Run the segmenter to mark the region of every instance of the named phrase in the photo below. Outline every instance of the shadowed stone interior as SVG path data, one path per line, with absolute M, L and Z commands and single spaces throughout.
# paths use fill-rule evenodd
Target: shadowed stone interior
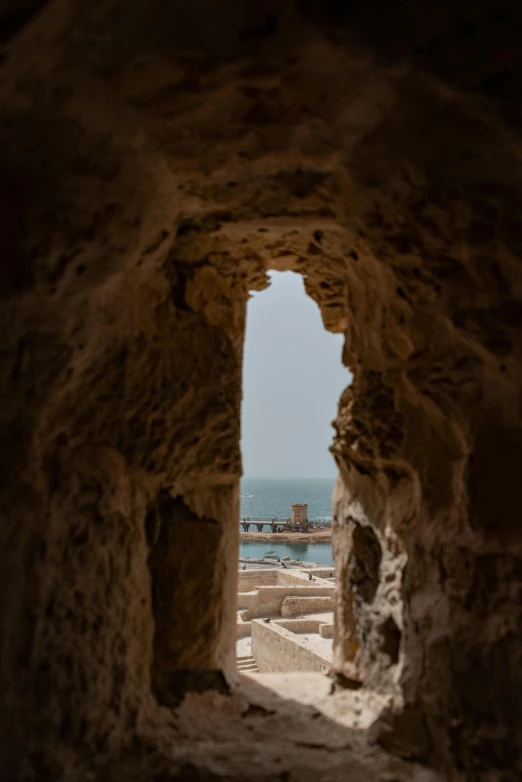
M 0 89 L 0 210 L 4 248 L 0 279 L 1 409 L 1 770 L 7 780 L 234 779 L 518 780 L 522 774 L 521 744 L 522 535 L 520 530 L 522 277 L 522 214 L 520 4 L 499 0 L 457 3 L 303 2 L 56 0 L 17 3 L 7 0 L 0 9 L 3 44 Z M 343 359 L 355 378 L 340 400 L 332 449 L 340 472 L 334 497 L 334 548 L 336 567 L 335 693 L 314 710 L 305 684 L 295 701 L 264 692 L 260 681 L 239 686 L 234 669 L 241 372 L 248 291 L 266 288 L 269 269 L 298 271 L 320 309 L 325 328 L 345 335 Z M 356 665 L 369 703 L 389 704 L 368 732 L 347 725 L 354 696 L 341 688 Z

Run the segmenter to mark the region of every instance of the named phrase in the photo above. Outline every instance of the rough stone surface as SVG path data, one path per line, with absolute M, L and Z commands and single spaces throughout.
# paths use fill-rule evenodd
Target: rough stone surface
M 287 622 L 275 621 L 267 624 L 256 618 L 252 623 L 252 651 L 257 667 L 261 673 L 270 672 L 318 672 L 329 673 L 331 666 L 331 641 L 321 639 L 318 632 L 319 622 L 297 620 Z
M 343 671 L 343 664 L 349 672 L 354 661 L 364 677 L 365 684 L 375 690 L 397 694 L 402 662 L 399 655 L 401 645 L 403 624 L 402 575 L 407 560 L 397 535 L 389 527 L 383 530 L 373 526 L 360 505 L 352 500 L 342 483 L 338 483 L 334 496 L 335 525 L 339 525 L 344 533 L 336 535 L 336 560 L 340 577 L 336 613 L 336 664 L 339 671 Z
M 136 0 L 60 0 L 8 3 L 0 7 L 3 49 L 0 70 L 0 211 L 4 246 L 0 283 L 1 474 L 1 771 L 5 779 L 247 779 L 244 768 L 263 744 L 256 779 L 347 779 L 419 779 L 418 770 L 367 748 L 356 762 L 357 742 L 324 724 L 303 750 L 299 728 L 313 718 L 283 700 L 269 715 L 229 696 L 218 672 L 232 672 L 234 653 L 242 344 L 249 291 L 267 286 L 267 269 L 297 270 L 320 308 L 325 327 L 345 335 L 344 361 L 354 372 L 353 386 L 341 397 L 333 451 L 340 469 L 334 535 L 337 575 L 336 664 L 340 672 L 355 660 L 375 688 L 402 689 L 374 733 L 391 751 L 435 764 L 448 779 L 517 781 L 522 774 L 521 746 L 522 538 L 520 520 L 522 340 L 522 214 L 520 4 L 503 0 L 336 3 Z M 171 693 L 217 685 L 223 694 L 186 695 L 181 714 L 157 704 L 167 675 Z M 208 579 L 185 567 L 188 544 L 204 550 Z M 167 495 L 181 513 L 150 518 L 154 508 Z M 266 747 L 290 722 L 295 721 L 282 744 Z M 178 618 L 170 601 L 187 601 Z M 179 642 L 180 622 L 187 631 L 187 644 Z
M 333 609 L 333 599 L 330 597 L 295 597 L 292 596 L 284 598 L 281 607 L 281 617 L 297 617 L 305 614 L 309 614 L 325 612 Z

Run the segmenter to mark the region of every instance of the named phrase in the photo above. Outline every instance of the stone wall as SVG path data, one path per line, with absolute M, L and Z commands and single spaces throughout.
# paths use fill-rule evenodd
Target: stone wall
M 334 606 L 333 595 L 331 596 L 312 597 L 294 596 L 285 597 L 282 602 L 281 609 L 281 617 L 297 617 L 304 614 L 312 613 L 333 611 Z
M 334 627 L 335 627 L 333 623 L 320 623 L 319 628 L 319 635 L 323 638 L 334 638 Z
M 436 764 L 448 778 L 520 780 L 522 773 L 521 649 L 522 531 L 520 520 L 520 454 L 522 450 L 522 313 L 521 4 L 505 0 L 434 4 L 428 0 L 276 3 L 54 0 L 16 3 L 6 0 L 0 11 L 2 46 L 0 90 L 0 213 L 3 263 L 0 273 L 0 514 L 0 596 L 2 717 L 0 743 L 2 779 L 122 778 L 130 767 L 141 778 L 226 776 L 236 757 L 230 737 L 214 766 L 200 748 L 198 727 L 185 734 L 186 757 L 173 761 L 179 715 L 170 714 L 188 687 L 221 686 L 234 665 L 239 501 L 241 376 L 248 293 L 266 288 L 268 269 L 298 271 L 320 309 L 325 327 L 344 336 L 343 360 L 355 378 L 340 400 L 333 451 L 339 470 L 333 534 L 337 576 L 335 667 L 341 673 L 357 664 L 371 687 L 402 696 L 404 707 L 383 719 L 379 741 L 397 753 Z M 287 755 L 290 739 L 259 775 L 319 775 L 330 753 L 321 748 L 311 772 L 309 745 Z M 221 721 L 201 718 L 207 735 Z M 247 730 L 242 752 L 254 756 Z
M 251 635 L 251 622 L 247 621 L 237 622 L 237 639 L 245 638 Z
M 257 589 L 258 594 L 250 608 L 247 609 L 244 615 L 244 619 L 252 619 L 256 617 L 262 617 L 280 615 L 282 604 L 284 599 L 290 596 L 310 597 L 317 596 L 325 596 L 331 599 L 333 594 L 333 585 L 326 586 L 317 586 L 283 587 L 261 586 Z
M 260 620 L 253 620 L 252 625 L 252 653 L 260 672 L 287 672 L 304 671 L 327 672 L 331 666 L 331 662 L 307 646 L 307 642 L 278 623 L 265 624 Z
M 277 572 L 277 584 L 281 586 L 287 586 L 295 585 L 300 586 L 305 584 L 308 578 L 303 572 L 299 570 L 282 569 Z
M 258 568 L 260 569 L 244 570 L 246 571 L 240 570 L 238 574 L 237 586 L 238 592 L 247 592 L 261 585 L 276 585 L 280 583 L 279 578 L 280 574 L 278 570 L 274 569 L 270 569 Z
M 332 567 L 312 568 L 302 572 L 306 573 L 311 572 L 313 576 L 317 578 L 324 579 L 334 578 L 335 574 L 335 565 L 330 566 Z
M 309 618 L 305 619 L 297 618 L 288 618 L 286 619 L 280 619 L 272 620 L 271 624 L 274 624 L 279 627 L 283 627 L 293 633 L 319 633 L 319 628 L 321 624 L 318 620 Z
M 250 608 L 254 605 L 258 599 L 259 594 L 257 590 L 254 590 L 250 592 L 239 592 L 237 598 L 237 606 L 238 610 Z

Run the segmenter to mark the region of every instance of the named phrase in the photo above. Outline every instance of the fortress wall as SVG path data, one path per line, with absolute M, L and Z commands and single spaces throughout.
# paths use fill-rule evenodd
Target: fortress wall
M 308 647 L 307 641 L 306 641 L 279 624 L 273 623 L 266 624 L 259 620 L 253 620 L 252 625 L 252 652 L 260 672 L 286 672 L 305 671 L 326 673 L 331 667 L 330 661 Z

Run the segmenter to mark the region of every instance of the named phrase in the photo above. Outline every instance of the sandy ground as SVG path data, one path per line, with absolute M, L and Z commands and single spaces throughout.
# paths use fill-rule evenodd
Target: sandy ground
M 306 533 L 295 533 L 285 532 L 279 533 L 240 532 L 240 541 L 245 543 L 250 542 L 283 543 L 298 544 L 304 543 L 309 544 L 322 544 L 331 542 L 331 530 L 324 530 Z

